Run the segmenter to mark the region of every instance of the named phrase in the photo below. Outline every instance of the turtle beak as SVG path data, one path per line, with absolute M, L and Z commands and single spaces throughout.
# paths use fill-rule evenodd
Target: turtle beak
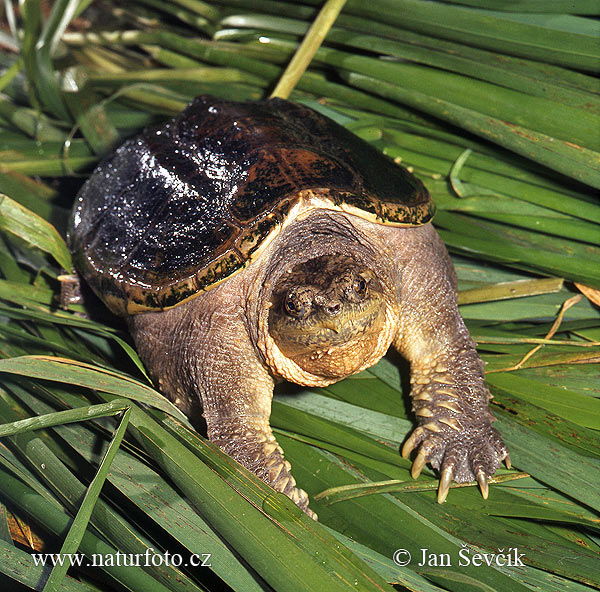
M 327 319 L 320 322 L 321 326 L 325 328 L 329 329 L 336 333 L 336 334 L 339 333 L 339 327 L 338 323 L 335 322 Z

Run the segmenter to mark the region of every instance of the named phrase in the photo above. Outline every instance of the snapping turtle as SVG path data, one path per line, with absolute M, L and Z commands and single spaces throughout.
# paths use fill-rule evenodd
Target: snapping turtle
M 99 166 L 81 190 L 73 211 L 69 240 L 77 270 L 112 311 L 125 316 L 140 354 L 161 391 L 194 420 L 204 416 L 209 439 L 311 515 L 307 494 L 297 486 L 269 424 L 274 382 L 282 378 L 305 386 L 325 386 L 374 365 L 392 344 L 411 364 L 412 404 L 418 425 L 403 447 L 403 457 L 418 449 L 411 473 L 416 479 L 426 462 L 442 472 L 437 501 L 444 502 L 452 479 L 461 482 L 477 480 L 486 498 L 488 480 L 508 454 L 487 407 L 490 395 L 484 381 L 483 366 L 457 308 L 455 275 L 445 248 L 430 222 L 435 209 L 424 185 L 410 173 L 331 120 L 306 107 L 279 99 L 239 104 L 200 96 L 168 124 L 130 140 Z

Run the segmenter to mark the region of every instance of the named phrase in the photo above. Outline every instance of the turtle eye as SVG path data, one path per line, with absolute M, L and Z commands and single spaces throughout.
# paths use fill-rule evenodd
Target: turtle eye
M 284 301 L 284 306 L 287 313 L 291 316 L 297 319 L 304 319 L 307 315 L 308 312 L 306 304 L 302 302 L 293 294 L 288 293 Z
M 364 277 L 359 276 L 354 282 L 353 287 L 355 293 L 361 298 L 362 298 L 366 295 L 368 282 Z

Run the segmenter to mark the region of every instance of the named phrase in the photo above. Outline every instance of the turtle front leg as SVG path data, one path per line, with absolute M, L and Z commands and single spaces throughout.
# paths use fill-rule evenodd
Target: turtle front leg
M 307 493 L 296 486 L 296 482 L 291 473 L 291 466 L 271 431 L 270 420 L 274 380 L 256 353 L 241 317 L 223 305 L 208 317 L 202 315 L 196 318 L 191 327 L 193 335 L 201 335 L 209 342 L 200 344 L 190 364 L 194 374 L 194 387 L 200 392 L 203 410 L 202 414 L 206 422 L 208 438 L 226 453 L 276 490 L 286 495 L 308 515 L 316 520 L 316 514 L 308 508 L 309 500 Z M 207 327 L 203 325 L 206 319 L 211 324 Z M 216 297 L 219 293 L 210 295 Z
M 215 414 L 205 412 L 204 416 L 207 422 L 209 439 L 216 444 L 227 454 L 256 475 L 276 490 L 286 495 L 310 517 L 316 519 L 316 515 L 308 506 L 309 500 L 307 493 L 296 486 L 296 482 L 291 473 L 291 465 L 284 457 L 283 451 L 276 441 L 269 424 L 269 417 L 264 415 L 227 417 L 220 411 Z
M 224 357 L 219 356 L 212 348 L 212 359 L 210 364 L 202 364 L 199 369 L 203 376 L 198 376 L 198 382 L 202 387 L 203 415 L 207 425 L 207 434 L 210 441 L 216 444 L 226 453 L 276 490 L 286 495 L 308 515 L 316 520 L 316 514 L 308 508 L 309 500 L 307 493 L 296 486 L 296 482 L 291 473 L 291 467 L 273 434 L 269 423 L 274 381 L 257 359 L 254 353 L 240 357 L 240 347 L 244 347 L 238 340 L 236 350 L 223 351 Z M 227 363 L 219 365 L 219 358 Z M 239 366 L 231 365 L 238 361 Z
M 510 466 L 507 449 L 499 433 L 492 426 L 494 418 L 488 408 L 490 395 L 483 378 L 482 363 L 471 345 L 458 339 L 459 344 L 416 357 L 407 355 L 411 363 L 411 387 L 412 408 L 419 424 L 402 447 L 402 456 L 408 458 L 414 449 L 418 451 L 411 470 L 413 478 L 418 477 L 427 462 L 440 471 L 440 482 L 437 502 L 442 503 L 446 498 L 452 480 L 461 483 L 477 480 L 485 499 L 488 495 L 488 482 L 504 458 Z
M 483 363 L 477 353 L 457 306 L 455 275 L 445 249 L 438 236 L 430 229 L 420 231 L 430 233 L 429 239 L 422 244 L 417 233 L 418 249 L 408 250 L 419 255 L 403 262 L 399 330 L 394 342 L 395 346 L 411 364 L 411 398 L 418 425 L 403 446 L 402 457 L 409 457 L 413 450 L 417 452 L 412 468 L 413 479 L 418 477 L 426 463 L 440 471 L 438 503 L 445 501 L 452 480 L 461 483 L 478 480 L 484 499 L 488 494 L 488 482 L 504 458 L 510 467 L 508 452 L 499 433 L 492 426 L 494 418 L 487 406 L 491 397 L 484 378 Z
M 250 339 L 241 303 L 242 293 L 238 284 L 239 278 L 234 277 L 220 286 L 180 306 L 161 313 L 149 313 L 129 318 L 130 327 L 140 354 L 162 392 L 196 423 L 200 413 L 205 419 L 209 440 L 276 490 L 285 494 L 313 519 L 317 517 L 308 507 L 309 500 L 307 493 L 298 488 L 290 470 L 290 466 L 275 438 L 269 424 L 274 381 L 260 358 Z

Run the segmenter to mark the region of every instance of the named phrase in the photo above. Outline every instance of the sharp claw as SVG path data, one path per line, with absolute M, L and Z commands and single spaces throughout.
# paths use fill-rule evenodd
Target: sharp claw
M 316 521 L 318 521 L 318 515 L 307 507 L 305 509 L 304 507 L 304 512 L 311 518 Z
M 419 476 L 426 463 L 426 455 L 425 450 L 421 449 L 418 454 L 412 466 L 411 471 L 411 475 L 413 479 L 417 479 Z
M 403 446 L 401 453 L 402 458 L 408 458 L 416 446 L 417 438 L 421 435 L 422 429 L 420 428 L 416 428 L 409 437 Z
M 440 505 L 445 501 L 448 494 L 451 482 L 453 477 L 454 468 L 453 464 L 444 468 L 441 475 L 438 491 L 438 496 L 437 500 Z
M 509 454 L 507 454 L 504 460 L 507 469 L 511 469 L 512 467 L 511 459 Z
M 483 499 L 486 500 L 488 499 L 489 490 L 487 478 L 484 472 L 480 471 L 477 475 L 477 481 L 479 485 L 482 495 Z

